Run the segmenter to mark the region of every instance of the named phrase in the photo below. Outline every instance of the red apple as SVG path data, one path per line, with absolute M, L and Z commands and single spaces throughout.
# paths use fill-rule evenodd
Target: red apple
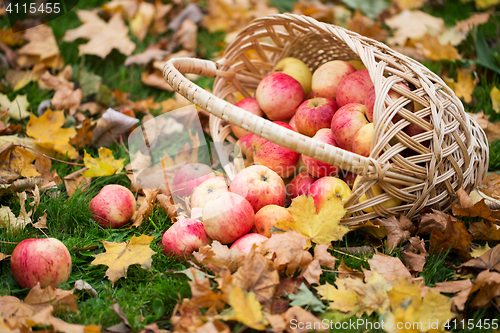
M 365 106 L 357 103 L 353 103 L 342 106 L 335 114 L 332 120 L 331 127 L 336 143 L 341 148 L 352 152 L 352 143 L 359 129 L 368 123 L 368 121 L 365 116 Z
M 319 178 L 326 176 L 333 176 L 337 174 L 340 169 L 336 166 L 320 161 L 309 156 L 303 154 L 301 157 L 306 167 L 308 173 L 314 177 Z M 317 140 L 333 146 L 337 147 L 337 143 L 334 139 L 333 132 L 328 128 L 326 129 L 320 129 L 313 138 Z
M 107 185 L 102 188 L 98 195 L 91 200 L 89 207 L 92 217 L 98 224 L 104 228 L 119 228 L 126 224 L 131 219 L 135 212 L 136 208 L 136 201 L 132 192 L 124 186 L 118 185 Z
M 279 220 L 286 221 L 291 223 L 295 222 L 293 218 L 286 208 L 276 205 L 268 205 L 263 207 L 256 213 L 254 225 L 251 232 L 255 232 L 267 237 L 271 237 L 271 230 Z
M 300 154 L 294 151 L 274 143 L 258 136 L 254 135 L 252 139 L 253 159 L 255 164 L 259 165 L 263 165 L 278 173 L 278 175 L 284 178 L 290 177 L 295 171 L 295 167 L 298 161 Z M 279 121 L 275 123 L 288 129 L 293 130 L 293 129 L 289 124 Z
M 246 255 L 248 255 L 248 254 L 254 245 L 259 245 L 263 242 L 269 239 L 269 238 L 257 233 L 250 233 L 241 237 L 233 243 L 233 244 L 230 248 L 230 249 L 237 248 Z
M 228 192 L 220 195 L 218 197 L 207 202 L 203 211 L 203 222 L 206 233 L 211 238 L 218 241 L 223 244 L 229 244 L 233 242 L 250 231 L 254 223 L 254 218 L 255 214 L 252 205 L 243 197 L 235 193 Z
M 235 166 L 238 172 L 249 166 L 253 164 L 253 157 L 252 140 L 253 134 L 251 133 L 243 136 L 236 142 L 234 149 L 234 156 L 235 156 L 234 160 Z
M 364 104 L 366 99 L 367 93 L 373 86 L 368 70 L 359 70 L 345 77 L 340 84 L 337 93 L 336 100 L 339 108 L 347 104 L 354 103 Z
M 346 61 L 338 60 L 333 60 L 322 65 L 313 73 L 312 80 L 312 89 L 314 96 L 319 97 L 331 98 L 335 100 L 337 95 L 337 91 L 341 81 L 350 74 L 356 71 L 355 67 Z
M 320 97 L 304 101 L 297 109 L 295 116 L 295 125 L 298 132 L 311 137 L 315 135 L 317 131 L 323 128 L 330 128 L 333 116 L 337 110 L 337 103 L 332 99 Z
M 213 199 L 220 194 L 224 193 L 229 191 L 228 186 L 228 182 L 226 178 L 218 176 L 206 180 L 195 188 L 191 197 L 191 208 L 199 207 L 203 209 L 205 205 L 209 200 Z
M 292 128 L 294 131 L 298 132 L 296 125 L 295 115 L 290 119 L 289 124 Z
M 343 203 L 348 199 L 351 194 L 351 190 L 347 184 L 342 180 L 338 178 L 334 177 L 324 177 L 319 179 L 311 185 L 309 194 L 313 197 L 315 204 L 317 212 L 321 210 L 326 202 L 334 197 L 340 198 Z
M 256 91 L 256 98 L 261 108 L 270 120 L 288 120 L 294 115 L 296 108 L 305 100 L 305 93 L 300 83 L 295 79 L 289 75 L 282 72 L 272 72 L 264 77 L 260 82 Z
M 374 123 L 368 123 L 359 129 L 359 130 L 356 134 L 352 144 L 352 152 L 353 152 L 362 156 L 368 157 L 370 154 L 371 144 L 374 131 Z
M 317 179 L 309 174 L 307 171 L 302 171 L 291 180 L 286 186 L 286 190 L 288 198 L 291 199 L 301 195 L 306 195 L 309 193 L 309 189 L 312 183 L 314 183 Z
M 171 255 L 178 260 L 182 260 L 188 258 L 192 252 L 199 250 L 200 246 L 208 245 L 211 241 L 206 232 L 203 223 L 195 219 L 188 218 L 186 219 L 182 219 L 173 224 L 163 235 L 162 240 L 163 250 L 164 254 L 168 256 Z
M 60 241 L 54 238 L 47 238 L 33 239 L 22 240 L 15 248 L 11 257 L 11 270 L 14 278 L 19 285 L 23 288 L 33 288 L 38 282 L 43 289 L 50 285 L 56 288 L 63 282 L 67 281 L 71 272 L 72 264 L 70 253 L 64 244 Z
M 261 117 L 263 116 L 263 112 L 260 107 L 258 103 L 256 98 L 254 98 L 249 97 L 243 99 L 234 105 L 241 108 L 251 113 Z M 251 133 L 235 125 L 231 124 L 230 126 L 233 133 L 237 138 L 240 138 L 247 134 Z
M 285 202 L 286 196 L 285 186 L 283 180 L 277 173 L 266 167 L 261 165 L 253 165 L 239 172 L 232 181 L 230 187 L 231 192 L 238 194 L 248 200 L 256 213 L 263 207 L 267 205 L 272 204 L 283 206 Z
M 366 116 L 370 122 L 373 122 L 373 112 L 376 95 L 375 92 L 375 87 L 372 87 L 367 93 L 366 98 L 364 103 L 366 108 Z M 392 89 L 390 89 L 388 94 L 392 101 L 394 101 L 401 97 L 402 95 Z M 413 111 L 414 109 L 414 103 L 410 103 L 405 106 L 406 110 Z M 398 114 L 391 120 L 395 123 L 402 118 Z M 410 90 L 408 86 L 401 82 L 397 83 L 397 84 L 405 89 Z
M 175 174 L 172 185 L 170 188 L 172 193 L 180 197 L 190 196 L 194 189 L 194 188 L 209 178 L 215 177 L 215 175 L 211 168 L 207 165 L 200 163 L 188 163 L 180 168 Z

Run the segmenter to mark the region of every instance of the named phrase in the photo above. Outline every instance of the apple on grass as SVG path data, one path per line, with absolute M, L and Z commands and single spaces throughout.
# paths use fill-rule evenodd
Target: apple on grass
M 298 108 L 294 116 L 295 118 L 295 126 L 298 132 L 311 137 L 315 135 L 317 131 L 323 128 L 330 128 L 332 119 L 337 109 L 337 103 L 332 99 L 319 97 L 304 101 Z
M 364 104 L 366 99 L 367 93 L 373 86 L 368 70 L 359 70 L 347 76 L 343 79 L 339 85 L 337 93 L 336 101 L 339 108 L 347 104 L 354 103 Z
M 197 251 L 202 246 L 210 244 L 211 241 L 206 232 L 203 223 L 195 219 L 189 218 L 179 220 L 175 223 L 163 234 L 162 241 L 163 250 L 164 254 L 168 256 L 172 255 L 177 260 L 181 260 L 186 259 L 190 256 L 192 252 Z
M 352 143 L 359 129 L 369 123 L 365 116 L 365 108 L 364 104 L 352 103 L 351 104 L 347 104 L 339 108 L 332 119 L 331 128 L 338 147 L 352 152 Z
M 175 173 L 172 186 L 170 186 L 171 192 L 179 197 L 183 197 L 191 195 L 195 187 L 202 183 L 209 178 L 215 177 L 215 173 L 213 171 L 209 166 L 201 163 L 189 163 L 181 167 L 176 173 Z
M 249 112 L 258 116 L 262 117 L 263 115 L 264 114 L 259 105 L 256 98 L 254 98 L 249 97 L 243 99 L 234 105 L 241 108 Z M 231 124 L 230 126 L 233 133 L 237 138 L 240 138 L 247 134 L 251 133 L 235 125 Z
M 60 283 L 67 281 L 70 275 L 72 266 L 72 261 L 69 251 L 63 243 L 57 239 L 53 238 L 42 238 L 36 239 L 32 238 L 21 241 L 15 248 L 12 254 L 10 263 L 13 276 L 17 283 L 23 288 L 33 288 L 38 282 L 42 288 L 50 286 L 57 288 Z
M 228 186 L 228 182 L 226 178 L 218 176 L 206 180 L 195 188 L 191 197 L 191 209 L 198 207 L 203 209 L 206 203 L 210 200 L 218 196 L 218 195 L 229 191 Z
M 236 142 L 234 149 L 234 157 L 235 155 L 234 162 L 235 166 L 238 172 L 249 166 L 253 164 L 253 157 L 252 140 L 253 134 L 251 133 L 243 136 Z
M 282 206 L 284 205 L 286 198 L 286 191 L 284 183 L 281 177 L 275 172 L 266 166 L 260 165 L 253 165 L 239 172 L 232 181 L 230 187 L 230 191 L 239 195 L 246 199 L 250 203 L 254 210 L 254 212 L 258 212 L 264 206 L 272 204 Z
M 136 209 L 136 201 L 132 192 L 124 186 L 118 185 L 106 185 L 101 190 L 98 195 L 91 200 L 89 207 L 93 219 L 103 228 L 119 228 L 127 224 L 134 214 Z
M 335 197 L 340 198 L 343 203 L 349 198 L 351 194 L 351 190 L 347 184 L 342 180 L 338 178 L 334 177 L 323 177 L 314 182 L 311 186 L 309 191 L 309 195 L 313 197 L 315 204 L 317 212 L 321 211 L 325 203 L 329 200 Z
M 252 140 L 253 160 L 255 164 L 265 166 L 276 172 L 280 177 L 287 178 L 294 174 L 296 165 L 299 159 L 300 154 L 292 150 L 279 145 L 256 135 L 253 135 Z M 293 128 L 288 124 L 277 120 L 275 123 L 288 129 L 293 130 Z
M 203 217 L 202 217 L 204 228 L 208 236 L 214 240 L 216 240 L 223 244 L 229 244 L 233 242 L 250 231 L 254 223 L 255 214 L 252 205 L 243 197 L 235 193 L 228 192 L 219 195 L 218 197 L 207 202 L 203 211 Z
M 312 73 L 308 66 L 302 61 L 296 58 L 290 57 L 286 57 L 278 62 L 274 67 L 272 71 L 280 71 L 291 76 L 298 81 L 301 85 L 304 91 L 305 95 L 308 95 L 311 91 L 312 77 Z
M 272 72 L 264 77 L 260 82 L 256 90 L 256 98 L 261 108 L 270 120 L 288 120 L 294 115 L 296 108 L 305 100 L 305 94 L 300 83 L 290 75 L 280 72 Z
M 241 237 L 233 243 L 233 245 L 229 248 L 231 249 L 236 248 L 247 256 L 250 252 L 253 246 L 255 245 L 257 246 L 257 250 L 260 251 L 258 247 L 260 243 L 264 242 L 270 238 L 257 233 L 250 233 Z
M 312 78 L 312 90 L 315 97 L 323 97 L 333 99 L 335 100 L 337 95 L 337 91 L 341 81 L 347 76 L 356 71 L 355 67 L 346 61 L 338 60 L 333 60 L 322 65 L 314 71 Z
M 254 225 L 251 231 L 262 235 L 267 237 L 271 237 L 271 230 L 277 222 L 281 220 L 286 221 L 291 223 L 295 222 L 293 218 L 286 208 L 276 205 L 268 205 L 263 207 L 256 213 Z
M 310 186 L 318 179 L 313 177 L 306 171 L 302 171 L 293 178 L 286 186 L 287 196 L 291 199 L 301 195 L 308 195 Z
M 307 172 L 314 177 L 319 178 L 326 176 L 335 176 L 340 169 L 336 166 L 323 162 L 306 155 L 302 154 L 301 157 L 305 165 Z M 317 132 L 313 138 L 317 140 L 333 146 L 338 147 L 334 139 L 333 132 L 328 128 L 325 129 L 321 129 Z
M 391 198 L 381 203 L 381 205 L 385 208 L 390 208 L 398 206 L 403 202 L 400 199 L 396 198 Z M 385 193 L 381 187 L 377 184 L 376 184 L 371 187 L 372 193 L 373 191 L 374 196 L 377 196 L 382 194 Z M 367 198 L 366 194 L 363 194 L 359 199 L 359 203 L 363 202 L 367 200 Z M 374 211 L 374 210 L 372 207 L 370 207 L 363 209 L 363 211 L 369 213 Z M 355 181 L 353 186 L 353 190 L 359 182 L 360 176 L 358 176 Z

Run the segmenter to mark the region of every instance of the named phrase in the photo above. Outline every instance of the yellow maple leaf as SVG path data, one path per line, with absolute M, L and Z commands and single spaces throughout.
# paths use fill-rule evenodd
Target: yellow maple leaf
M 440 42 L 437 36 L 427 33 L 420 38 L 416 40 L 411 40 L 411 44 L 412 43 L 421 48 L 424 55 L 428 59 L 436 61 L 441 60 L 460 60 L 461 57 L 457 49 L 449 42 L 444 45 Z
M 101 254 L 97 254 L 91 265 L 107 265 L 108 269 L 105 274 L 110 280 L 113 283 L 122 277 L 126 277 L 128 266 L 135 264 L 140 264 L 143 269 L 151 269 L 152 260 L 151 256 L 156 253 L 149 247 L 154 237 L 154 236 L 141 235 L 139 238 L 134 235 L 128 243 L 124 242 L 113 242 L 101 241 L 103 244 L 106 252 Z
M 475 0 L 476 5 L 478 9 L 485 9 L 491 7 L 500 3 L 500 0 Z
M 330 309 L 334 310 L 338 310 L 344 312 L 350 312 L 358 309 L 361 305 L 361 300 L 359 295 L 355 291 L 347 289 L 345 283 L 344 279 L 337 279 L 335 282 L 336 287 L 326 282 L 327 283 L 316 288 L 317 292 L 323 297 L 320 298 L 325 299 L 330 301 Z
M 19 175 L 26 178 L 40 176 L 40 174 L 36 169 L 32 163 L 35 159 L 35 155 L 26 149 L 9 144 L 6 144 L 0 147 L 0 184 L 8 184 L 19 178 Z
M 84 177 L 96 177 L 107 176 L 115 174 L 119 172 L 123 169 L 125 158 L 121 159 L 114 159 L 113 155 L 111 150 L 107 148 L 102 147 L 98 149 L 99 158 L 94 158 L 89 154 L 85 151 L 84 160 L 84 164 L 88 169 L 83 174 Z
M 13 101 L 10 101 L 6 94 L 0 94 L 0 116 L 6 111 L 8 110 L 7 114 L 3 118 L 2 116 L 2 121 L 6 121 L 11 118 L 17 120 L 23 119 L 29 116 L 31 114 L 27 110 L 29 103 L 27 99 L 27 95 L 17 95 Z
M 55 151 L 66 156 L 66 153 L 69 158 L 74 159 L 78 157 L 78 152 L 69 142 L 70 138 L 76 135 L 76 131 L 75 128 L 62 128 L 66 121 L 63 111 L 53 111 L 49 109 L 39 118 L 32 114 L 26 128 L 27 135 L 35 139 L 37 144 L 41 146 Z
M 475 80 L 473 80 L 471 73 L 470 75 L 470 70 L 466 68 L 462 68 L 457 71 L 457 79 L 456 83 L 452 78 L 444 78 L 444 80 L 449 87 L 453 90 L 458 98 L 462 98 L 466 103 L 470 103 L 472 100 L 472 94 L 475 88 L 476 84 Z
M 500 91 L 496 86 L 492 88 L 490 92 L 490 96 L 492 103 L 493 109 L 496 113 L 500 113 Z
M 277 228 L 283 230 L 293 230 L 307 237 L 311 241 L 317 244 L 329 244 L 333 241 L 341 240 L 344 235 L 349 231 L 348 227 L 339 224 L 340 220 L 345 214 L 346 210 L 344 209 L 343 204 L 339 198 L 333 198 L 327 201 L 319 213 L 316 213 L 316 208 L 312 196 L 299 196 L 293 200 L 291 205 L 288 209 L 295 222 L 279 221 L 276 225 Z
M 404 307 L 406 303 L 411 302 L 414 304 L 421 305 L 421 289 L 419 284 L 413 283 L 407 278 L 400 278 L 396 280 L 388 294 L 391 303 L 391 307 L 394 309 L 398 307 Z
M 266 330 L 267 321 L 262 312 L 262 306 L 257 299 L 255 292 L 245 292 L 242 287 L 232 287 L 228 296 L 228 302 L 232 308 L 224 317 L 224 320 L 236 320 L 246 325 L 251 328 L 258 330 Z
M 481 246 L 480 246 L 474 250 L 470 252 L 471 257 L 473 258 L 477 258 L 481 256 L 485 253 L 489 251 L 492 248 L 490 248 L 488 243 L 485 244 L 487 245 Z

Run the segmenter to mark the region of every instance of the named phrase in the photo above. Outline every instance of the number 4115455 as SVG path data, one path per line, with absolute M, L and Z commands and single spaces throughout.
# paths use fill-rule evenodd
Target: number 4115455
M 32 14 L 43 13 L 49 14 L 54 13 L 56 14 L 60 12 L 61 8 L 59 7 L 60 3 L 43 3 L 38 6 L 34 3 L 29 3 L 29 8 L 27 3 L 20 5 L 17 3 L 15 4 L 9 3 L 5 10 L 8 13 L 28 13 L 28 12 Z
M 466 319 L 458 320 L 449 320 L 445 323 L 444 327 L 448 330 L 462 329 L 466 329 L 471 330 L 475 328 L 483 329 L 487 330 L 491 328 L 496 330 L 499 326 L 498 319 L 482 319 L 476 320 L 472 319 L 464 320 Z

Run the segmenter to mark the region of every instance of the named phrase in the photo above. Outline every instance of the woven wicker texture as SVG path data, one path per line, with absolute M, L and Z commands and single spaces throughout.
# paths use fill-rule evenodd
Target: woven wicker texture
M 237 174 L 232 161 L 232 146 L 230 142 L 234 143 L 228 123 L 232 123 L 273 142 L 362 176 L 345 205 L 348 212 L 342 221 L 352 227 L 358 226 L 370 219 L 403 213 L 413 219 L 425 206 L 446 211 L 455 199 L 455 191 L 462 187 L 469 193 L 486 175 L 488 163 L 488 145 L 484 132 L 465 111 L 461 102 L 439 77 L 418 62 L 391 49 L 386 45 L 336 26 L 319 22 L 309 17 L 289 14 L 282 14 L 258 19 L 241 32 L 233 43 L 229 45 L 222 59 L 215 63 L 206 60 L 183 58 L 172 59 L 164 66 L 164 77 L 175 90 L 211 114 L 210 130 L 222 163 L 231 179 Z M 289 56 L 295 57 L 305 62 L 313 71 L 322 64 L 331 60 L 361 60 L 369 71 L 377 96 L 374 109 L 375 132 L 372 140 L 371 155 L 367 158 L 326 144 L 284 128 L 234 106 L 236 93 L 248 97 L 252 96 L 259 82 L 280 59 Z M 212 95 L 185 78 L 181 73 L 193 73 L 215 78 Z M 403 131 L 412 122 L 427 131 L 411 137 Z M 392 89 L 403 96 L 392 101 L 387 93 Z M 404 108 L 411 103 L 422 106 L 411 112 Z M 377 195 L 372 189 L 373 184 L 378 184 L 384 193 Z M 401 87 L 397 82 L 403 82 L 411 87 L 411 91 Z M 402 117 L 396 124 L 392 121 L 396 113 Z M 396 206 L 381 204 L 391 199 Z M 361 195 L 366 195 L 366 201 L 359 202 Z M 416 153 L 408 155 L 409 147 Z

